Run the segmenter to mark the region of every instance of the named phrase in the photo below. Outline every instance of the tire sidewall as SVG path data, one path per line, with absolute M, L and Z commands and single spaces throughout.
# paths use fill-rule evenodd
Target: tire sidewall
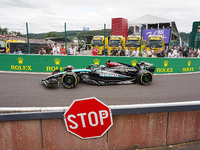
M 73 88 L 77 85 L 78 81 L 78 77 L 75 73 L 71 72 L 69 73 L 67 73 L 63 75 L 61 81 L 62 85 L 66 88 Z M 73 83 L 70 85 L 66 84 L 65 80 L 66 80 L 67 77 L 73 77 L 74 79 L 74 83 Z
M 137 76 L 137 82 L 138 82 L 143 85 L 148 85 L 152 82 L 153 78 L 153 77 L 152 73 L 146 70 L 140 70 Z M 152 80 L 148 80 L 150 81 L 146 83 L 145 81 L 144 83 L 143 76 L 147 74 L 150 75 L 151 79 Z

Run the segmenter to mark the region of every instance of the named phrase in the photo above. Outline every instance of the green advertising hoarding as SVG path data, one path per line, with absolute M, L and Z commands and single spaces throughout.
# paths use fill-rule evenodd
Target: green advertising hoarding
M 56 70 L 59 69 L 62 71 L 67 65 L 71 65 L 75 67 L 76 68 L 84 68 L 91 64 L 104 65 L 106 65 L 107 60 L 109 59 L 114 62 L 120 62 L 128 64 L 135 66 L 137 62 L 138 63 L 142 61 L 148 62 L 153 64 L 154 67 L 156 67 L 155 74 L 177 73 L 183 73 L 200 71 L 200 59 L 198 58 L 154 58 L 132 57 L 121 57 L 99 56 L 71 56 L 49 55 L 15 55 L 1 54 L 0 57 L 0 63 L 1 61 L 0 70 L 3 71 L 14 71 L 35 72 L 51 72 Z

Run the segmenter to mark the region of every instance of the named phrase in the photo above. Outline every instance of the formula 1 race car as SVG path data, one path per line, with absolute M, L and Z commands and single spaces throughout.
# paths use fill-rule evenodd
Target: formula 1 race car
M 83 82 L 89 84 L 101 85 L 120 84 L 129 84 L 138 82 L 139 83 L 145 85 L 147 85 L 151 83 L 153 79 L 153 75 L 155 68 L 150 66 L 154 65 L 146 62 L 141 62 L 134 66 L 118 62 L 111 62 L 109 59 L 106 64 L 106 66 L 102 65 L 95 65 L 93 64 L 89 66 L 84 69 L 76 69 L 70 65 L 65 68 L 63 72 L 59 70 L 54 71 L 51 75 L 43 79 L 42 81 L 47 87 L 60 85 L 59 84 L 59 79 L 61 79 L 61 81 L 62 85 L 66 88 L 74 88 L 79 82 Z

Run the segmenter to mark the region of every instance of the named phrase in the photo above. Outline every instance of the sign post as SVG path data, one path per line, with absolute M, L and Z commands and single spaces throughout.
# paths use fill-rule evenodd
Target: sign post
M 102 137 L 112 125 L 113 124 L 111 111 L 110 108 L 96 98 L 85 98 L 87 99 L 75 100 L 74 100 L 70 107 L 64 114 L 64 119 L 66 126 L 67 130 L 73 134 L 83 139 L 93 138 Z

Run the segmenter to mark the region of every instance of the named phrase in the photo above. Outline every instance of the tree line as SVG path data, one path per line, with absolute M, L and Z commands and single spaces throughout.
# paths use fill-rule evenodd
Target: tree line
M 71 40 L 74 38 L 82 39 L 84 40 L 86 36 L 103 35 L 104 35 L 104 31 L 103 29 L 101 30 L 84 31 L 77 30 L 75 31 L 67 31 L 67 38 Z M 65 36 L 65 32 L 50 32 L 46 33 L 40 33 L 36 34 L 32 33 L 29 34 L 30 38 L 44 39 L 50 37 L 55 37 L 64 38 Z M 19 32 L 15 31 L 10 31 L 9 33 L 9 29 L 7 27 L 3 28 L 0 25 L 0 35 L 5 35 L 3 34 L 11 35 L 15 34 L 17 36 L 27 36 L 25 35 L 24 35 Z M 183 40 L 187 41 L 188 39 L 189 41 L 190 33 L 180 32 L 181 37 L 183 37 Z M 110 36 L 111 34 L 111 29 L 106 29 L 106 36 Z
M 80 31 L 76 30 L 78 31 L 67 31 L 67 38 L 71 39 L 70 40 L 74 38 L 83 39 L 85 39 L 86 36 L 102 35 L 104 35 L 104 30 L 100 30 L 84 31 Z M 28 34 L 31 36 L 29 37 L 42 39 L 50 37 L 55 37 L 64 38 L 65 36 L 65 32 L 50 32 L 46 33 L 32 34 Z M 111 34 L 111 29 L 106 29 L 106 36 L 110 36 Z
M 15 34 L 17 36 L 22 36 L 21 32 L 17 31 L 10 31 L 9 33 L 9 29 L 7 27 L 3 28 L 0 26 L 0 35 L 4 35 L 4 34 L 8 35 L 12 35 Z

